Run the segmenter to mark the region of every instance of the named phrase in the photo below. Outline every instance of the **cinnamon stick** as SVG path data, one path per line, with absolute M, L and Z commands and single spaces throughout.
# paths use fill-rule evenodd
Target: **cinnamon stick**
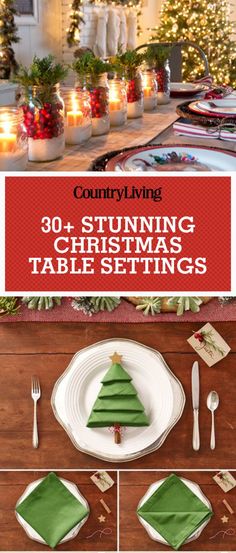
M 116 444 L 120 444 L 121 442 L 121 438 L 120 425 L 116 424 L 114 426 L 114 439 Z

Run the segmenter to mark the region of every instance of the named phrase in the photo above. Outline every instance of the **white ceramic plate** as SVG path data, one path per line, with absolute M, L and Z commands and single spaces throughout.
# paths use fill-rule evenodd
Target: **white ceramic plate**
M 236 116 L 236 100 L 216 100 L 214 99 L 210 101 L 202 101 L 194 102 L 188 106 L 192 111 L 199 112 L 197 111 L 202 112 L 203 111 L 207 113 L 211 113 L 214 115 L 222 114 L 228 116 L 233 115 L 231 116 Z
M 82 350 L 75 355 L 66 371 L 55 385 L 52 396 L 52 406 L 56 417 L 62 425 L 77 448 L 96 457 L 113 462 L 124 462 L 140 457 L 160 447 L 170 430 L 181 416 L 184 406 L 185 398 L 182 386 L 170 370 L 158 352 L 131 340 L 115 339 L 100 342 Z M 86 425 L 93 405 L 101 386 L 100 382 L 110 365 L 109 356 L 117 350 L 123 357 L 124 366 L 132 377 L 134 385 L 150 419 L 150 425 L 146 427 L 129 427 L 124 430 L 121 445 L 115 444 L 111 433 L 108 428 L 87 428 Z M 173 394 L 177 387 L 176 399 Z
M 201 93 L 201 92 L 209 90 L 209 86 L 199 83 L 190 83 L 176 82 L 172 82 L 171 84 L 170 82 L 170 87 L 171 95 L 174 96 L 184 97 L 191 96 Z
M 202 491 L 198 484 L 189 480 L 184 478 L 180 478 L 193 493 L 211 510 L 211 504 Z M 140 522 L 147 532 L 152 539 L 166 545 L 169 545 L 167 541 L 147 522 L 141 516 L 137 515 Z M 138 505 L 138 510 L 161 485 L 166 479 L 162 479 L 152 484 L 148 489 L 146 493 L 141 500 Z M 198 538 L 210 520 L 209 518 L 207 521 L 203 522 L 201 526 L 186 540 L 186 544 Z
M 47 545 L 44 539 L 27 523 L 23 517 L 15 511 L 15 514 L 18 521 L 24 529 L 29 538 L 42 544 Z M 71 493 L 89 510 L 89 505 L 84 497 L 79 491 L 75 484 L 65 479 L 61 478 L 59 479 Z M 87 520 L 89 515 L 89 513 L 85 518 L 70 531 L 60 542 L 60 545 L 64 543 L 75 538 L 78 534 L 80 530 Z M 42 482 L 43 478 L 42 478 L 33 482 L 27 486 L 24 492 L 17 502 L 16 507 L 25 499 L 29 496 L 32 491 Z
M 236 154 L 232 152 L 228 152 L 217 148 L 209 148 L 201 146 L 185 145 L 172 145 L 164 146 L 154 146 L 149 149 L 138 149 L 125 157 L 123 163 L 119 162 L 123 171 L 179 171 L 183 172 L 214 171 L 236 171 Z M 174 154 L 183 161 L 177 162 L 173 161 L 169 162 L 165 161 L 166 157 L 172 156 Z M 152 156 L 157 156 L 163 160 L 163 164 L 157 163 Z M 184 161 L 186 157 L 191 161 Z

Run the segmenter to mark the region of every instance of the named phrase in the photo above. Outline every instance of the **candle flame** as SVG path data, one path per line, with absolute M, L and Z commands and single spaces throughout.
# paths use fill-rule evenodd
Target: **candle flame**
M 72 110 L 73 112 L 77 112 L 79 111 L 79 107 L 78 102 L 76 96 L 76 92 L 73 92 L 71 95 L 71 100 Z
M 9 135 L 11 134 L 11 130 L 12 126 L 11 121 L 10 122 L 7 112 L 6 114 L 2 114 L 0 125 L 2 128 L 2 130 L 5 135 Z
M 111 83 L 110 85 L 109 98 L 109 99 L 111 102 L 118 101 L 119 99 L 117 92 L 117 91 L 114 84 Z

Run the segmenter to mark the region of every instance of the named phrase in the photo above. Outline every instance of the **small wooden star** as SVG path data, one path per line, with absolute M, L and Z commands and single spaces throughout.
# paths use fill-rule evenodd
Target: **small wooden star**
M 106 521 L 106 517 L 102 515 L 101 514 L 98 518 L 98 519 L 100 523 L 104 523 Z
M 222 523 L 225 524 L 223 523 L 228 523 L 229 519 L 227 516 L 223 516 L 221 519 Z
M 120 355 L 116 352 L 115 351 L 113 355 L 109 357 L 114 364 L 117 363 L 117 364 L 121 364 L 122 355 Z

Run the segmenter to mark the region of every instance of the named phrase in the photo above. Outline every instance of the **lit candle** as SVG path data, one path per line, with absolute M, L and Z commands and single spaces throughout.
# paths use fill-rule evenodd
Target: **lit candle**
M 150 86 L 145 86 L 144 89 L 144 97 L 151 97 L 153 94 L 152 87 Z
M 12 152 L 15 150 L 16 146 L 17 138 L 16 134 L 11 132 L 11 123 L 8 121 L 2 123 L 1 128 L 1 130 L 4 132 L 0 132 L 0 153 L 7 153 Z
M 127 113 L 125 108 L 121 100 L 118 95 L 117 90 L 117 84 L 115 83 L 111 83 L 110 87 L 109 102 L 110 116 L 110 120 L 111 126 L 120 126 L 124 124 L 125 124 L 127 117 Z
M 83 121 L 83 113 L 78 108 L 78 104 L 76 100 L 75 94 L 74 92 L 71 96 L 71 100 L 72 110 L 67 112 L 67 124 L 68 126 L 77 127 L 82 125 Z

